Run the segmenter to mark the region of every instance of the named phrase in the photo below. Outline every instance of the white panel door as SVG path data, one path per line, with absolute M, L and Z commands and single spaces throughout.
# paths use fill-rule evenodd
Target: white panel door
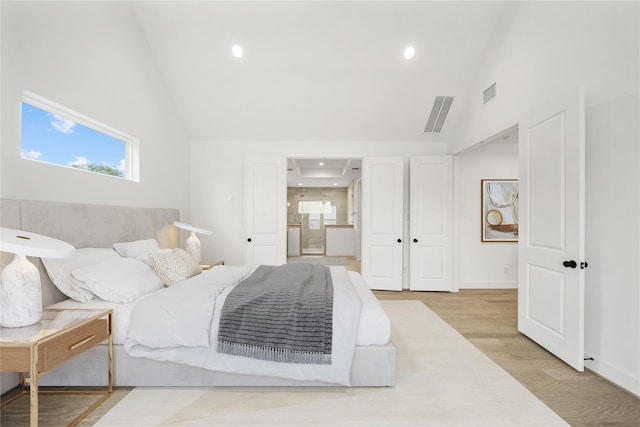
M 251 156 L 246 158 L 245 165 L 245 264 L 251 268 L 261 265 L 281 265 L 286 263 L 287 237 L 286 214 L 286 158 L 279 157 Z
M 361 268 L 362 274 L 371 289 L 402 291 L 403 229 L 403 157 L 385 157 L 383 158 L 364 158 L 362 168 L 362 229 Z
M 535 110 L 519 123 L 520 179 L 518 325 L 520 331 L 576 369 L 582 371 L 584 364 L 584 148 L 584 96 L 581 91 L 568 96 L 555 99 Z
M 421 291 L 453 291 L 452 273 L 453 255 L 452 249 L 453 237 L 453 179 L 452 158 L 448 156 L 430 156 L 426 157 L 411 157 L 410 163 L 410 290 Z

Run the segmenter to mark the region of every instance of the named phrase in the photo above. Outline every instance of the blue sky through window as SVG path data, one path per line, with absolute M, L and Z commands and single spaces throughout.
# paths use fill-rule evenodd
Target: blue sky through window
M 125 158 L 126 142 L 34 106 L 26 102 L 22 102 L 21 149 L 21 157 L 67 166 L 74 166 L 84 168 L 89 164 L 96 166 L 106 165 L 120 172 L 120 176 L 125 177 Z

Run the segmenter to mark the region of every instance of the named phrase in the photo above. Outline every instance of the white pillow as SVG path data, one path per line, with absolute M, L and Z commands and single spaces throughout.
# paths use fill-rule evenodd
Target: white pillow
M 168 253 L 149 253 L 149 259 L 154 269 L 164 284 L 169 286 L 193 276 L 202 273 L 202 269 L 194 257 L 183 249 L 177 248 Z
M 76 285 L 89 291 L 104 300 L 116 303 L 126 303 L 131 302 L 142 296 L 159 289 L 164 288 L 164 284 L 151 268 L 143 262 L 130 258 L 123 258 L 119 257 L 101 263 L 77 269 L 71 272 L 71 278 Z
M 166 251 L 160 249 L 156 239 L 147 239 L 145 240 L 140 240 L 129 242 L 114 243 L 113 247 L 118 254 L 122 257 L 129 258 L 133 258 L 146 263 L 150 266 L 149 255 L 150 252 Z
M 74 270 L 84 267 L 100 263 L 110 259 L 120 259 L 119 255 L 111 248 L 81 248 L 74 251 L 69 257 L 63 258 L 41 258 L 50 279 L 59 290 L 68 297 L 80 302 L 87 302 L 96 296 L 88 290 L 79 287 L 74 284 L 70 277 L 70 273 Z

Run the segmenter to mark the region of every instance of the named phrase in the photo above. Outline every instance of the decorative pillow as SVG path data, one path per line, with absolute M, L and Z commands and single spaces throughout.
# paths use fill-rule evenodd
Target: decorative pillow
M 149 253 L 150 262 L 163 283 L 168 286 L 196 275 L 202 273 L 202 269 L 194 257 L 183 249 L 177 248 L 168 253 Z
M 104 300 L 116 303 L 126 303 L 131 302 L 142 296 L 165 287 L 164 285 L 150 266 L 133 258 L 123 258 L 119 257 L 101 263 L 77 269 L 71 272 L 71 278 L 77 286 L 88 290 L 100 298 Z
M 119 255 L 111 248 L 81 248 L 74 251 L 69 257 L 63 258 L 41 258 L 50 279 L 59 290 L 68 297 L 80 302 L 86 302 L 96 297 L 91 291 L 79 287 L 71 281 L 70 273 L 79 268 L 97 264 L 110 259 L 120 259 Z
M 114 243 L 113 247 L 118 254 L 122 257 L 136 259 L 150 265 L 148 254 L 152 252 L 162 251 L 155 239 L 147 239 L 145 240 L 139 240 L 128 242 Z

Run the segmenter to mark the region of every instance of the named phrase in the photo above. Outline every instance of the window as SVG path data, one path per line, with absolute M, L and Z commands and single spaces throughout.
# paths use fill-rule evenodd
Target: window
M 328 202 L 317 200 L 319 201 L 298 201 L 298 213 L 305 214 L 303 213 L 314 214 L 331 214 L 331 203 L 329 200 Z
M 21 109 L 21 155 L 23 159 L 35 160 L 57 165 L 138 181 L 137 166 L 137 140 L 87 117 L 33 94 L 24 94 Z

